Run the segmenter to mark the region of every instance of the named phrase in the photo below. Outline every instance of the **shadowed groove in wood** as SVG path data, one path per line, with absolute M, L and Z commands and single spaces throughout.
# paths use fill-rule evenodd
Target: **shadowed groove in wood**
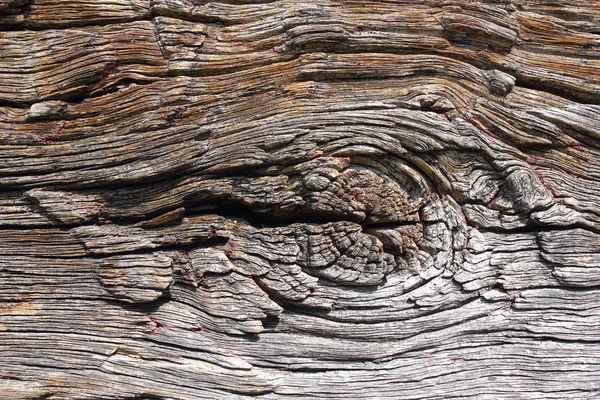
M 128 0 L 100 1 L 0 0 L 0 394 L 9 399 L 268 399 L 433 399 L 438 398 L 589 399 L 600 393 L 600 207 L 600 63 L 600 4 L 597 0 L 393 1 L 274 1 Z

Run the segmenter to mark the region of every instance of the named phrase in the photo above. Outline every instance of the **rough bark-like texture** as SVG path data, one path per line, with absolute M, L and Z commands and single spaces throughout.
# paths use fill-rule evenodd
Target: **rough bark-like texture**
M 600 396 L 600 4 L 595 0 L 322 1 L 84 0 L 0 0 L 0 398 L 5 399 L 362 399 L 588 399 Z

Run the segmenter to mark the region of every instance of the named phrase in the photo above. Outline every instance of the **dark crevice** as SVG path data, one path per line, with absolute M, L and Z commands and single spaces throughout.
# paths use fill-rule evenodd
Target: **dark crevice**
M 296 81 L 301 82 L 309 81 L 314 82 L 341 83 L 380 82 L 399 80 L 407 78 L 409 76 L 379 76 L 375 74 L 371 74 L 357 75 L 350 72 L 346 75 L 343 73 L 330 74 L 324 71 L 314 72 L 298 73 Z M 410 76 L 434 76 L 437 74 L 416 73 Z
M 540 342 L 545 342 L 545 341 L 563 344 L 574 344 L 589 345 L 593 344 L 597 345 L 600 344 L 600 340 L 596 338 L 590 338 L 589 340 L 581 339 L 569 339 L 564 337 L 560 338 L 555 336 L 551 336 L 547 334 L 542 334 L 535 332 L 533 332 L 524 327 L 523 329 L 515 328 L 511 329 L 512 332 L 525 334 L 525 337 L 528 339 L 534 340 L 539 343 Z M 521 337 L 523 336 L 518 335 L 517 335 L 511 337 Z M 510 337 L 507 332 L 507 337 Z M 504 334 L 507 331 L 503 331 Z
M 445 39 L 450 43 L 457 48 L 467 49 L 474 52 L 491 51 L 506 57 L 511 52 L 516 43 L 508 40 L 503 41 L 499 40 L 494 41 L 489 38 L 482 37 L 472 33 L 448 31 L 445 26 L 441 37 Z
M 274 302 L 280 306 L 285 310 L 286 306 L 287 300 L 278 295 L 266 285 L 263 284 L 258 277 L 254 275 L 250 275 L 249 278 L 253 280 L 256 285 Z M 279 315 L 267 315 L 267 317 L 261 320 L 263 328 L 268 329 L 272 329 L 276 327 L 279 323 Z
M 123 398 L 123 400 L 166 400 L 166 398 L 161 396 L 151 394 L 147 394 L 142 394 L 136 395 L 132 397 Z
M 264 329 L 275 329 L 279 323 L 279 321 L 280 321 L 278 317 L 273 315 L 269 315 L 261 321 Z
M 289 371 L 296 373 L 309 374 L 320 374 L 334 371 L 339 372 L 340 368 L 338 365 L 336 368 L 310 367 L 295 367 L 292 365 L 284 370 Z M 348 363 L 353 362 L 361 362 L 370 361 L 370 359 L 366 359 L 350 360 L 348 358 L 344 358 L 344 361 Z
M 366 231 L 366 229 L 373 230 L 378 230 L 395 229 L 406 226 L 411 226 L 420 225 L 424 223 L 429 223 L 427 222 L 422 222 L 417 220 L 415 221 L 398 221 L 386 222 L 370 223 L 368 222 L 361 224 Z
M 205 214 L 208 209 L 213 214 L 229 219 L 237 219 L 242 220 L 257 228 L 273 228 L 284 227 L 293 224 L 310 224 L 321 225 L 338 222 L 347 222 L 359 224 L 365 229 L 394 229 L 405 226 L 412 226 L 421 224 L 421 221 L 398 221 L 376 222 L 369 222 L 368 217 L 365 221 L 348 214 L 304 209 L 282 212 L 275 207 L 271 209 L 262 212 L 252 209 L 251 206 L 231 201 L 225 200 L 218 203 L 205 203 L 201 209 L 201 214 Z M 195 208 L 186 209 L 185 216 L 195 215 Z
M 109 85 L 104 87 L 100 87 L 91 91 L 86 98 L 95 98 L 103 96 L 109 94 L 115 93 L 121 90 L 129 87 L 135 84 L 142 85 L 146 83 L 136 79 L 130 78 L 123 78 Z M 81 100 L 82 102 L 85 98 Z
M 160 76 L 175 78 L 178 77 L 205 78 L 218 77 L 223 77 L 228 75 L 245 73 L 250 70 L 268 66 L 274 66 L 278 64 L 284 64 L 297 58 L 292 55 L 282 55 L 280 60 L 274 62 L 271 60 L 254 61 L 250 64 L 240 65 L 240 64 L 227 68 L 220 65 L 215 69 L 210 68 L 210 63 L 205 63 L 202 68 L 185 70 L 171 70 Z
M 59 93 L 49 94 L 43 97 L 25 101 L 12 101 L 4 99 L 0 99 L 0 106 L 4 106 L 14 108 L 26 109 L 30 107 L 34 104 L 49 101 L 58 100 L 74 104 L 80 103 L 89 97 L 89 92 L 90 88 L 95 82 L 91 82 L 73 90 L 67 90 L 66 93 Z M 35 122 L 42 122 L 48 120 L 56 120 L 56 117 L 51 117 L 49 118 L 36 118 Z M 104 70 L 98 73 L 104 76 L 108 74 L 108 70 Z M 64 119 L 61 115 L 59 119 Z
M 150 302 L 144 303 L 132 303 L 125 301 L 118 300 L 113 298 L 107 298 L 101 299 L 106 303 L 123 309 L 128 311 L 133 312 L 144 315 L 150 315 L 155 312 L 159 310 L 161 306 L 171 301 L 171 298 L 168 296 L 162 296 Z M 144 320 L 144 324 L 146 323 Z
M 89 19 L 74 19 L 66 21 L 59 19 L 55 19 L 51 22 L 37 22 L 32 23 L 27 21 L 27 17 L 30 13 L 31 5 L 35 0 L 30 0 L 21 10 L 19 14 L 25 16 L 25 22 L 17 24 L 6 23 L 1 27 L 0 32 L 28 31 L 37 32 L 60 29 L 85 28 L 90 28 L 105 27 L 142 21 L 151 21 L 158 17 L 168 17 L 177 19 L 187 22 L 194 22 L 214 24 L 224 27 L 234 25 L 226 19 L 214 16 L 194 14 L 193 16 L 183 11 L 181 12 L 165 10 L 158 10 L 153 6 L 138 16 L 124 17 L 95 18 L 90 21 Z M 261 4 L 275 2 L 276 0 L 270 1 L 262 1 Z M 230 4 L 245 4 L 243 3 L 230 2 Z M 5 15 L 0 15 L 1 19 Z
M 205 203 L 202 207 L 203 211 L 210 207 L 210 212 L 217 215 L 228 219 L 241 220 L 257 228 L 276 228 L 298 223 L 309 224 L 324 224 L 338 222 L 349 222 L 360 223 L 361 221 L 348 215 L 331 212 L 320 212 L 308 210 L 295 210 L 283 213 L 271 209 L 261 212 L 253 209 L 249 206 L 241 203 L 227 200 L 224 200 L 218 203 Z M 194 215 L 194 208 L 186 209 L 185 216 Z
M 28 195 L 30 194 L 25 193 L 22 198 L 26 199 L 29 203 L 29 207 L 32 212 L 42 215 L 49 220 L 52 224 L 52 226 L 60 226 L 65 224 L 53 215 L 45 208 L 41 205 L 38 199 L 33 196 Z
M 524 88 L 543 92 L 558 96 L 571 101 L 582 104 L 600 104 L 600 101 L 596 93 L 589 93 L 583 88 L 580 90 L 563 86 L 561 81 L 553 81 L 548 84 L 543 83 L 540 79 L 530 78 L 524 76 L 516 71 L 512 71 L 512 73 L 516 79 L 515 85 Z
M 33 400 L 47 400 L 51 399 L 56 395 L 61 393 L 46 393 L 44 394 L 34 398 Z
M 600 283 L 592 285 L 586 286 L 569 286 L 568 284 L 546 285 L 538 285 L 519 289 L 518 292 L 525 292 L 535 290 L 543 290 L 547 289 L 554 290 L 561 290 L 567 292 L 581 293 L 592 292 L 596 292 L 600 291 Z
M 6 99 L 0 99 L 0 107 L 5 107 L 23 109 L 27 109 L 29 108 L 31 104 L 26 102 L 11 101 Z
M 1 27 L 0 32 L 8 32 L 23 31 L 40 32 L 50 30 L 81 28 L 88 28 L 103 27 L 141 21 L 150 21 L 153 17 L 148 14 L 140 17 L 102 18 L 93 19 L 93 22 L 84 19 L 78 20 L 63 21 L 60 19 L 54 19 L 52 23 L 33 23 L 26 22 L 16 25 L 5 25 Z M 22 13 L 26 17 L 29 13 L 29 8 L 27 11 Z
M 203 238 L 196 238 L 187 243 L 174 243 L 160 244 L 153 248 L 143 248 L 134 250 L 130 250 L 122 252 L 112 252 L 109 254 L 104 253 L 100 254 L 93 254 L 94 250 L 85 250 L 90 252 L 84 257 L 91 259 L 96 259 L 103 260 L 110 256 L 121 255 L 139 255 L 150 254 L 155 252 L 170 251 L 179 251 L 186 252 L 184 251 L 205 248 L 220 248 L 228 244 L 229 238 L 214 236 L 215 237 Z
M 600 229 L 589 226 L 583 224 L 575 223 L 577 224 L 563 225 L 533 225 L 522 227 L 511 228 L 493 227 L 484 227 L 478 226 L 477 230 L 481 232 L 488 232 L 508 234 L 529 233 L 535 233 L 557 231 L 568 231 L 576 229 L 581 229 L 596 233 L 600 233 Z
M 523 152 L 529 155 L 536 153 L 543 155 L 548 152 L 552 150 L 566 150 L 572 148 L 576 148 L 580 145 L 572 144 L 558 144 L 532 143 L 516 144 L 509 138 L 500 138 L 503 142 L 509 145 L 514 145 L 518 149 Z

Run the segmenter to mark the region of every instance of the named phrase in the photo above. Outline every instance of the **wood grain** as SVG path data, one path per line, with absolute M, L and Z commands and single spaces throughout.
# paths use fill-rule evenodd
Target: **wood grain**
M 326 1 L 76 0 L 0 0 L 0 397 L 8 399 L 343 399 L 591 399 L 600 395 L 600 4 L 597 0 Z

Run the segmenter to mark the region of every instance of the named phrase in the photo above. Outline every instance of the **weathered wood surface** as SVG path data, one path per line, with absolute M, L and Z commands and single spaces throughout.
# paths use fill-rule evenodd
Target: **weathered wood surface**
M 0 399 L 324 399 L 347 398 L 374 399 L 586 399 L 600 397 L 600 2 L 593 0 L 323 1 L 81 0 L 0 0 Z

